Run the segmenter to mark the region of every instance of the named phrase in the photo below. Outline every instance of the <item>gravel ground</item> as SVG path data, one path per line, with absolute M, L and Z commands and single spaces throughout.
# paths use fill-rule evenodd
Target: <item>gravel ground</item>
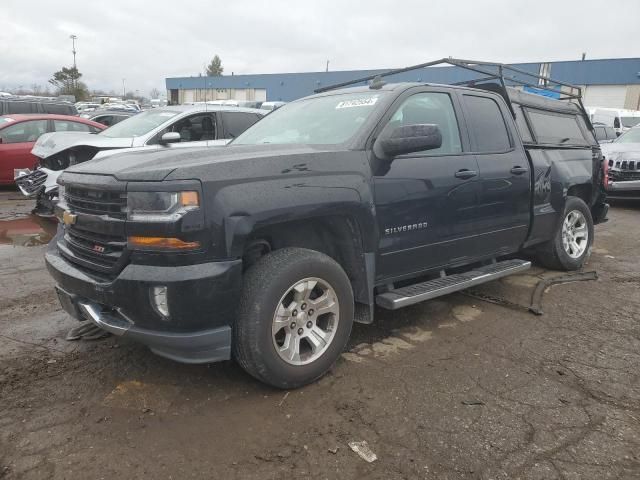
M 76 323 L 60 310 L 42 260 L 50 226 L 38 224 L 26 217 L 31 205 L 9 191 L 1 191 L 0 200 L 0 479 L 168 478 L 273 479 L 287 477 L 320 479 L 516 479 L 640 479 L 640 204 L 614 205 L 609 222 L 596 228 L 596 243 L 587 270 L 597 270 L 600 280 L 552 286 L 544 296 L 544 316 L 535 316 L 516 306 L 496 305 L 461 293 L 395 312 L 378 311 L 375 326 L 356 325 L 350 346 L 330 374 L 314 385 L 290 392 L 274 390 L 252 380 L 231 362 L 196 366 L 179 364 L 157 357 L 140 345 L 111 337 L 97 342 L 66 342 L 63 337 Z M 523 275 L 513 276 L 481 287 L 476 291 L 526 306 L 537 281 L 561 274 L 536 268 Z M 366 441 L 378 460 L 368 464 L 348 447 L 351 441 Z

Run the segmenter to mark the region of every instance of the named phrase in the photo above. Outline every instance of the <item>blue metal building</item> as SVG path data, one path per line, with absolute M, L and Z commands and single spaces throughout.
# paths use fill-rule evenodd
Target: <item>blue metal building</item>
M 383 72 L 388 70 L 353 70 L 345 71 L 235 75 L 216 77 L 183 77 L 166 79 L 167 97 L 172 103 L 183 103 L 225 99 L 269 101 L 291 101 L 311 94 L 318 88 Z M 514 64 L 517 68 L 537 74 L 542 73 L 557 80 L 584 87 L 585 105 L 594 106 L 640 109 L 640 58 L 613 59 L 549 62 Z M 440 83 L 449 84 L 477 77 L 475 73 L 455 67 L 429 67 L 404 73 L 384 79 L 389 82 L 402 81 Z

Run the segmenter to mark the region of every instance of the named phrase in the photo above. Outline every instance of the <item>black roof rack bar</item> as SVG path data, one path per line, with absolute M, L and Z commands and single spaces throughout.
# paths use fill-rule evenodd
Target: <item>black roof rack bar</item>
M 457 82 L 450 84 L 453 86 L 460 86 L 471 85 L 484 82 L 486 81 L 498 79 L 500 77 L 497 75 L 493 75 L 482 78 L 481 78 L 470 80 L 466 80 Z
M 579 88 L 577 86 L 551 78 L 552 77 L 546 77 L 517 68 L 507 64 L 487 62 L 476 61 L 459 59 L 449 59 L 457 64 L 462 67 L 465 68 L 463 64 L 475 64 L 491 66 L 500 66 L 504 69 L 536 78 L 545 80 L 555 84 L 564 86 L 572 88 Z
M 425 63 L 408 67 L 388 71 L 371 75 L 357 79 L 344 82 L 320 88 L 315 90 L 315 93 L 319 93 L 365 82 L 373 80 L 376 77 L 384 77 L 405 72 L 436 65 L 443 63 L 446 59 L 441 59 L 439 60 Z
M 463 82 L 458 82 L 454 85 L 467 85 L 473 82 L 485 81 L 493 77 L 493 79 L 499 79 L 503 88 L 507 88 L 504 76 L 505 71 L 521 74 L 535 79 L 542 80 L 542 84 L 535 85 L 524 80 L 519 79 L 514 76 L 507 77 L 506 81 L 512 83 L 559 94 L 562 99 L 576 99 L 580 100 L 582 96 L 582 92 L 580 87 L 548 77 L 543 76 L 533 73 L 508 65 L 500 63 L 467 60 L 451 58 L 444 58 L 438 60 L 403 68 L 390 70 L 388 71 L 317 89 L 315 92 L 320 93 L 331 90 L 370 81 L 377 77 L 384 77 L 394 75 L 424 68 L 443 64 L 447 64 L 486 75 L 486 78 L 470 80 Z M 555 88 L 547 86 L 549 83 L 566 87 L 570 89 L 570 92 L 564 92 Z M 497 68 L 498 72 L 489 71 L 482 67 L 492 67 Z M 577 94 L 572 92 L 577 89 Z
M 499 71 L 498 76 L 493 72 L 476 67 L 472 68 L 464 63 L 460 63 L 453 58 L 451 64 L 463 68 L 488 75 L 496 75 L 501 81 L 503 88 L 507 88 L 504 79 L 504 69 L 509 70 L 516 71 L 519 73 L 525 74 L 534 78 L 542 79 L 546 81 L 568 87 L 572 89 L 578 89 L 578 95 L 576 95 L 556 89 L 547 85 L 535 85 L 527 81 L 512 77 L 508 78 L 507 80 L 522 86 L 527 86 L 533 88 L 552 92 L 561 95 L 565 95 L 569 98 L 580 98 L 581 94 L 580 88 L 576 86 L 556 81 L 549 78 L 527 72 L 517 69 L 513 69 L 507 65 L 499 64 L 493 64 L 493 66 L 497 66 Z M 473 79 L 468 82 L 474 81 Z

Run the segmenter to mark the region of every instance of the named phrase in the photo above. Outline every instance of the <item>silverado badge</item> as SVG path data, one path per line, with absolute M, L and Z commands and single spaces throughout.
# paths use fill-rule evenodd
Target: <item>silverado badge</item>
M 421 222 L 412 224 L 395 226 L 389 228 L 385 228 L 384 232 L 386 236 L 387 235 L 406 232 L 411 231 L 424 229 L 428 227 L 428 223 L 426 222 Z

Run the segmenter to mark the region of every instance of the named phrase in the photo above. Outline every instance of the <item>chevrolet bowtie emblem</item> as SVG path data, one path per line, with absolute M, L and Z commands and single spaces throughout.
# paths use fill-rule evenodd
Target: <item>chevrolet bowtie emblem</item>
M 67 211 L 64 211 L 63 216 L 63 223 L 66 225 L 70 225 L 75 224 L 78 216 Z

